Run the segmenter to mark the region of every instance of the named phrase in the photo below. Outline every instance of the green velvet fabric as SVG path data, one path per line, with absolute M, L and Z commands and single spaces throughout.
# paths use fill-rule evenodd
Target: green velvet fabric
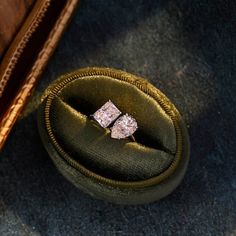
M 95 76 L 88 76 L 75 80 L 64 87 L 61 91 L 59 97 L 68 104 L 72 106 L 78 111 L 83 113 L 88 116 L 92 114 L 110 99 L 123 113 L 127 113 L 135 117 L 138 123 L 139 130 L 135 135 L 137 139 L 141 139 L 141 143 L 143 142 L 148 146 L 152 146 L 155 148 L 167 150 L 172 153 L 175 153 L 176 145 L 176 138 L 175 131 L 172 120 L 170 118 L 155 100 L 150 96 L 139 89 L 135 86 L 127 82 L 118 80 L 108 76 L 100 75 Z M 137 135 L 141 133 L 143 135 Z
M 100 127 L 86 116 L 75 110 L 60 100 L 56 98 L 52 104 L 53 106 L 51 111 L 52 115 L 52 126 L 56 137 L 67 152 L 68 153 L 81 164 L 98 174 L 112 179 L 125 181 L 130 180 L 140 180 L 149 178 L 158 175 L 169 166 L 174 156 L 158 149 L 156 149 L 147 147 L 136 142 L 133 142 L 128 139 L 120 140 L 111 139 L 108 131 Z
M 189 143 L 188 136 L 184 122 L 173 104 L 157 89 L 147 81 L 131 74 L 118 70 L 106 68 L 84 68 L 61 77 L 52 83 L 44 93 L 38 112 L 38 123 L 40 136 L 45 147 L 60 172 L 77 187 L 93 196 L 105 200 L 125 204 L 139 204 L 157 200 L 171 193 L 178 185 L 184 176 L 189 160 Z M 123 113 L 127 113 L 136 118 L 139 128 L 134 134 L 135 142 L 129 139 L 117 140 L 111 138 L 109 128 L 105 129 L 99 126 L 97 122 L 92 119 L 91 115 L 110 99 Z
M 89 170 L 100 175 L 114 180 L 129 181 L 134 181 L 143 180 L 157 176 L 169 167 L 174 157 L 176 142 L 175 130 L 172 122 L 170 118 L 155 100 L 133 85 L 123 81 L 118 80 L 108 76 L 88 76 L 77 79 L 65 85 L 52 102 L 50 110 L 50 121 L 55 137 L 64 150 L 74 159 Z M 101 128 L 90 116 L 110 98 L 123 113 L 131 114 L 137 120 L 139 128 L 134 135 L 136 141 L 134 142 L 128 139 L 120 140 L 112 139 L 108 129 Z M 56 82 L 53 87 L 57 85 Z

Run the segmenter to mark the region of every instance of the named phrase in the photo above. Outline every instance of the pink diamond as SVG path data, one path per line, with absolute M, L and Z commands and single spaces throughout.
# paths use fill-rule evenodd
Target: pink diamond
M 93 114 L 94 119 L 104 128 L 108 127 L 108 126 L 120 116 L 121 112 L 110 100 L 109 101 L 105 103 L 102 107 Z
M 118 119 L 116 121 L 111 129 L 111 137 L 117 139 L 121 139 L 126 138 L 132 135 L 137 129 L 138 128 L 136 120 L 132 117 L 127 114 L 122 116 Z

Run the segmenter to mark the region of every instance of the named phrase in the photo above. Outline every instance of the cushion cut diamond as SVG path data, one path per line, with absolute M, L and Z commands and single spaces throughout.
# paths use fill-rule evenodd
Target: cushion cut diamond
M 93 118 L 104 128 L 108 127 L 108 126 L 120 116 L 121 112 L 110 100 L 109 101 L 105 103 L 102 107 L 93 114 Z
M 138 128 L 136 120 L 132 117 L 127 114 L 126 114 L 117 119 L 116 121 L 111 129 L 111 137 L 117 139 L 121 139 L 126 138 L 132 135 L 137 129 Z

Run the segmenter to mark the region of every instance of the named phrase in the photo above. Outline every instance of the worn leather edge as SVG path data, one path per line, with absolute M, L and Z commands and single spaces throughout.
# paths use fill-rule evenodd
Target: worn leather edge
M 1 63 L 0 68 L 0 97 L 1 97 L 5 87 L 16 64 L 17 58 L 17 57 L 21 55 L 27 43 L 32 35 L 37 29 L 39 25 L 38 17 L 43 17 L 47 9 L 47 8 L 50 4 L 50 0 L 43 0 L 41 1 L 36 1 L 31 12 L 25 21 L 22 25 L 22 26 L 18 33 L 9 47 Z
M 0 149 L 2 148 L 5 142 L 7 137 L 23 108 L 35 85 L 47 62 L 55 49 L 58 42 L 71 16 L 79 1 L 80 0 L 68 0 L 68 1 L 60 16 L 56 22 L 55 25 L 36 60 L 33 67 L 31 71 L 28 75 L 21 89 L 16 96 L 12 102 L 12 103 L 0 125 Z

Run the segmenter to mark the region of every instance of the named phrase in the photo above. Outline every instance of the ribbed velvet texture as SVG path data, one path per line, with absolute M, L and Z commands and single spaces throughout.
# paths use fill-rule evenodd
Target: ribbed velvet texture
M 67 84 L 54 99 L 51 105 L 50 112 L 50 121 L 54 135 L 61 146 L 70 156 L 88 169 L 95 173 L 111 179 L 124 181 L 133 180 L 144 180 L 158 175 L 169 167 L 174 157 L 176 142 L 175 130 L 172 122 L 170 118 L 156 101 L 147 94 L 143 92 L 133 85 L 123 81 L 118 81 L 110 76 L 89 76 L 77 79 Z M 137 120 L 139 128 L 134 135 L 136 141 L 134 142 L 129 139 L 119 140 L 111 139 L 109 129 L 103 129 L 97 123 L 91 119 L 90 115 L 102 106 L 109 98 L 124 113 L 130 114 Z M 53 87 L 58 85 L 55 82 Z

